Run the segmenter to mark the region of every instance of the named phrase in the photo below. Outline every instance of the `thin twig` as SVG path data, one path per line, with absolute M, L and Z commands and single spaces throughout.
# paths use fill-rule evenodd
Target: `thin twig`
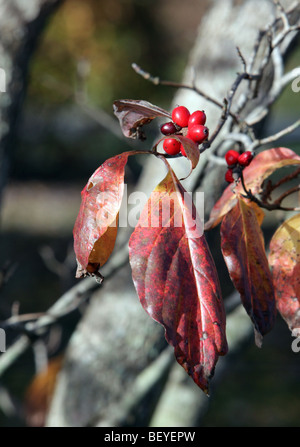
M 300 210 L 300 208 L 296 207 L 285 207 L 281 206 L 281 201 L 286 197 L 291 194 L 292 194 L 298 190 L 293 190 L 296 188 L 293 188 L 284 196 L 280 202 L 278 202 L 278 199 L 273 203 L 264 202 L 260 200 L 255 196 L 252 194 L 251 190 L 248 190 L 245 184 L 245 179 L 244 181 L 243 173 L 241 173 L 240 177 L 242 186 L 245 193 L 245 197 L 246 197 L 257 204 L 260 208 L 262 208 L 266 209 L 270 211 L 274 210 L 291 211 L 296 211 Z
M 238 46 L 236 47 L 238 55 L 240 58 L 242 62 L 242 64 L 244 68 L 244 72 L 246 73 L 248 72 L 247 68 L 247 64 L 245 59 L 239 47 Z
M 283 200 L 290 195 L 294 194 L 295 192 L 300 191 L 300 185 L 298 185 L 292 188 L 280 195 L 280 197 L 275 200 L 274 203 L 274 204 L 278 204 L 280 205 Z
M 220 132 L 228 118 L 232 105 L 234 97 L 241 83 L 244 79 L 251 80 L 256 80 L 258 75 L 254 75 L 244 72 L 239 74 L 238 74 L 236 79 L 232 85 L 227 97 L 224 100 L 223 111 L 215 130 L 209 139 L 207 143 L 203 143 L 201 150 L 201 154 L 210 147 Z
M 0 378 L 7 370 L 32 344 L 31 333 L 38 337 L 41 336 L 63 316 L 72 311 L 85 300 L 88 299 L 95 290 L 99 289 L 99 284 L 93 279 L 89 277 L 82 280 L 64 294 L 51 306 L 47 312 L 43 314 L 33 322 L 26 322 L 23 326 L 23 332 L 27 335 L 23 335 L 8 348 L 7 351 L 0 356 Z M 103 269 L 106 279 L 110 278 L 117 271 L 128 262 L 128 248 L 127 245 L 118 251 L 117 255 L 111 257 L 110 262 L 106 264 L 105 269 Z M 22 326 L 19 330 L 22 331 Z M 18 317 L 22 319 L 23 316 Z
M 253 151 L 258 147 L 278 140 L 279 139 L 284 136 L 291 133 L 300 126 L 300 119 L 293 124 L 278 132 L 277 133 L 270 136 L 262 139 L 258 139 L 252 142 L 251 146 L 247 150 Z
M 283 70 L 283 52 L 280 47 L 281 43 L 285 40 L 287 36 L 294 32 L 299 31 L 300 24 L 291 25 L 289 21 L 289 16 L 298 5 L 293 6 L 289 11 L 285 11 L 279 1 L 275 0 L 273 1 L 279 11 L 281 17 L 276 17 L 275 20 L 264 29 L 259 31 L 248 65 L 250 73 L 254 71 L 254 68 L 263 39 L 266 39 L 268 43 L 267 49 L 258 69 L 258 73 L 260 77 L 254 86 L 254 91 L 249 83 L 248 91 L 244 93 L 240 99 L 236 113 L 239 115 L 249 101 L 258 97 L 260 85 L 264 72 L 272 57 L 274 72 L 274 76 L 271 87 L 267 95 L 264 99 L 252 112 L 250 116 L 246 120 L 248 125 L 252 126 L 264 119 L 268 113 L 269 109 L 279 96 L 289 81 L 289 76 L 285 77 Z M 283 25 L 278 32 L 280 21 Z
M 283 27 L 284 29 L 288 29 L 290 25 L 289 20 L 287 14 L 285 10 L 281 4 L 279 0 L 273 0 L 273 2 L 279 11 L 281 19 L 283 23 Z
M 137 74 L 141 76 L 146 80 L 154 84 L 154 85 L 158 85 L 170 87 L 175 88 L 181 88 L 191 90 L 198 94 L 208 101 L 220 108 L 223 109 L 223 104 L 214 98 L 213 98 L 203 91 L 196 87 L 193 82 L 193 85 L 183 84 L 184 83 L 162 80 L 158 77 L 155 77 L 149 73 L 145 71 L 139 66 L 133 62 L 132 67 Z M 239 121 L 238 117 L 234 113 L 230 113 L 231 117 L 238 123 Z
M 293 180 L 294 179 L 298 176 L 300 175 L 300 166 L 298 169 L 282 178 L 274 184 L 269 179 L 267 184 L 263 188 L 263 192 L 261 193 L 261 197 L 263 201 L 267 201 L 270 197 L 272 192 L 283 184 Z

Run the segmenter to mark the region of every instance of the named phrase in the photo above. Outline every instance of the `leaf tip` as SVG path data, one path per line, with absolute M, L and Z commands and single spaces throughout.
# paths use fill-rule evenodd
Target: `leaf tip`
M 95 277 L 96 281 L 100 284 L 104 281 L 104 277 L 102 275 L 99 270 L 100 265 L 95 263 L 89 263 L 86 269 L 80 264 L 78 260 L 77 261 L 77 268 L 75 276 L 78 279 L 88 277 L 88 276 Z
M 262 348 L 263 338 L 262 334 L 256 329 L 254 327 L 254 331 L 255 343 L 258 348 Z

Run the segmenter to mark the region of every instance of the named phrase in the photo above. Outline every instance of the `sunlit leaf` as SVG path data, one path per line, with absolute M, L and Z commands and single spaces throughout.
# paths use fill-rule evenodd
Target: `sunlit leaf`
M 133 100 L 125 99 L 123 100 L 118 100 L 114 101 L 113 106 L 114 113 L 119 120 L 122 131 L 125 136 L 129 138 L 139 138 L 143 139 L 144 136 L 141 130 L 141 127 L 151 122 L 154 118 L 161 117 L 165 117 L 171 120 L 171 115 L 166 111 L 154 105 L 149 102 L 142 100 Z
M 280 147 L 266 150 L 258 154 L 253 160 L 248 167 L 245 168 L 243 172 L 246 186 L 253 194 L 257 194 L 261 192 L 261 186 L 264 180 L 268 177 L 275 171 L 285 166 L 300 164 L 300 156 L 291 150 L 289 149 Z M 221 197 L 214 206 L 211 212 L 209 220 L 205 223 L 205 230 L 209 230 L 219 224 L 225 214 L 229 212 L 236 205 L 236 195 L 233 191 L 233 186 L 231 183 L 224 191 Z M 234 188 L 237 193 L 243 193 L 243 189 L 241 184 Z
M 279 227 L 273 236 L 270 245 L 269 261 L 272 268 L 272 272 L 276 299 L 277 308 L 282 316 L 286 321 L 291 331 L 298 329 L 300 334 L 300 214 L 297 214 L 286 221 Z
M 117 234 L 117 229 L 118 217 L 123 195 L 125 166 L 127 162 L 128 156 L 135 152 L 126 152 L 109 159 L 102 164 L 94 173 L 89 180 L 82 192 L 82 200 L 78 216 L 75 223 L 73 232 L 74 238 L 74 248 L 78 264 L 77 277 L 83 276 L 87 273 L 94 273 L 106 262 L 111 254 L 114 247 Z
M 232 282 L 240 294 L 242 302 L 254 325 L 257 345 L 261 345 L 262 336 L 271 330 L 275 321 L 276 313 L 276 307 L 272 279 L 265 251 L 263 236 L 260 228 L 260 224 L 262 220 L 262 211 L 254 203 L 248 204 L 239 197 L 235 206 L 227 213 L 222 222 L 221 227 L 221 245 L 222 253 L 228 269 Z
M 213 374 L 219 356 L 228 352 L 225 331 L 225 315 L 216 268 L 203 233 L 203 228 L 190 196 L 183 188 L 170 167 L 168 174 L 153 192 L 141 215 L 139 222 L 132 235 L 129 244 L 130 261 L 133 279 L 141 304 L 149 315 L 164 327 L 167 341 L 174 347 L 176 359 L 203 391 L 208 392 L 209 381 Z

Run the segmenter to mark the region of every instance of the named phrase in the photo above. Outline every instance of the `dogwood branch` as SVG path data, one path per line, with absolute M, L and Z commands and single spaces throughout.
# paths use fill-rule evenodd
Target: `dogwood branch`
M 156 85 L 166 86 L 175 88 L 179 89 L 180 88 L 191 90 L 203 97 L 203 98 L 217 106 L 218 108 L 223 109 L 224 105 L 220 102 L 203 91 L 196 87 L 195 82 L 191 85 L 186 84 L 167 80 L 161 80 L 159 77 L 151 75 L 151 74 L 143 70 L 140 66 L 133 62 L 132 67 L 137 74 L 141 76 L 146 80 Z M 234 120 L 238 123 L 239 122 L 238 117 L 234 114 L 230 112 L 230 114 Z
M 265 37 L 268 43 L 265 55 L 257 71 L 261 76 L 255 87 L 254 93 L 249 87 L 248 92 L 244 97 L 238 110 L 239 114 L 250 100 L 257 97 L 261 80 L 266 68 L 272 60 L 274 74 L 273 78 L 273 82 L 268 94 L 260 104 L 254 109 L 246 120 L 249 126 L 259 123 L 268 113 L 271 106 L 278 98 L 287 84 L 296 78 L 299 74 L 299 67 L 284 75 L 284 59 L 285 49 L 280 47 L 287 38 L 294 39 L 299 32 L 300 28 L 300 23 L 291 25 L 289 18 L 295 9 L 300 7 L 298 3 L 288 11 L 285 11 L 280 2 L 273 0 L 281 15 L 275 19 L 272 24 L 259 32 L 258 36 L 249 65 L 252 71 L 262 42 Z M 282 28 L 278 31 L 280 20 L 282 23 Z
M 286 135 L 291 133 L 300 126 L 300 119 L 293 124 L 278 132 L 277 133 L 262 139 L 258 139 L 252 142 L 248 149 L 249 150 L 253 152 L 257 147 L 276 141 L 282 137 Z
M 300 186 L 293 187 L 286 191 L 278 198 L 272 203 L 267 202 L 266 200 L 262 200 L 258 199 L 255 195 L 252 194 L 251 190 L 248 190 L 244 179 L 242 171 L 240 177 L 240 178 L 243 189 L 247 198 L 254 202 L 260 207 L 266 209 L 270 211 L 274 210 L 291 211 L 296 211 L 300 210 L 300 208 L 296 207 L 287 207 L 281 206 L 282 200 L 291 195 L 300 190 Z

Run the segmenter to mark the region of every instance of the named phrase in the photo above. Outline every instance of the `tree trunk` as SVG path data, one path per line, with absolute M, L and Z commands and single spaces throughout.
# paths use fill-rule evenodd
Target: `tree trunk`
M 64 366 L 60 374 L 48 418 L 48 426 L 192 426 L 196 424 L 199 416 L 208 403 L 208 399 L 175 361 L 171 350 L 166 344 L 162 328 L 148 317 L 140 305 L 132 284 L 129 265 L 121 269 L 114 278 L 106 283 L 95 293 L 87 311 L 72 338 L 65 356 Z M 260 28 L 264 28 L 271 20 L 274 13 L 274 5 L 268 0 L 248 0 L 242 1 L 225 0 L 212 2 L 211 8 L 201 20 L 199 31 L 184 77 L 184 82 L 192 82 L 191 67 L 195 67 L 196 85 L 221 102 L 235 79 L 237 72 L 242 70 L 241 61 L 236 50 L 237 45 L 246 59 L 250 54 Z M 220 176 L 217 167 L 208 162 L 209 149 L 202 155 L 196 171 L 184 183 L 188 192 L 198 186 L 205 191 L 206 216 L 220 194 L 223 183 L 224 167 Z M 174 99 L 174 104 L 185 104 L 191 109 L 206 109 L 209 129 L 214 129 L 222 112 L 214 105 L 188 90 L 179 90 Z M 227 331 L 230 349 L 234 350 L 241 343 L 248 338 L 252 327 L 249 319 L 237 308 L 228 318 Z M 148 193 L 163 179 L 164 172 L 159 168 L 157 159 L 153 158 L 145 166 L 136 190 Z M 187 175 L 189 167 L 185 160 L 177 159 L 172 164 L 179 178 Z M 270 66 L 269 75 L 264 79 L 261 95 L 265 94 L 271 86 L 272 70 Z M 217 377 L 223 367 L 230 359 L 230 355 L 217 364 Z M 228 127 L 224 125 L 223 132 L 228 132 Z M 237 97 L 243 92 L 242 88 L 237 93 Z M 292 2 L 281 2 L 286 6 Z
M 0 87 L 0 196 L 8 178 L 10 156 L 13 149 L 14 137 L 16 133 L 16 127 L 26 90 L 28 67 L 31 57 L 49 16 L 63 0 L 0 0 L 0 51 L 2 90 Z

